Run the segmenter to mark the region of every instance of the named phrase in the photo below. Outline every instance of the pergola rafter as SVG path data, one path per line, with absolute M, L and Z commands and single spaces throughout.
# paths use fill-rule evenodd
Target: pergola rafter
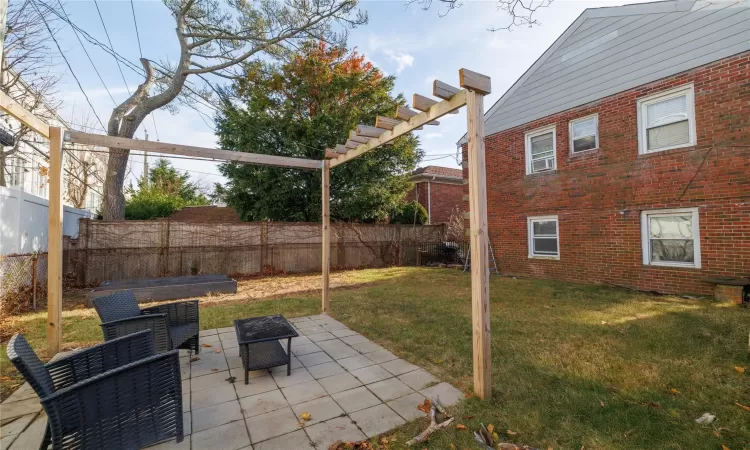
M 467 120 L 471 254 L 474 391 L 478 397 L 485 399 L 491 397 L 491 366 L 490 341 L 488 248 L 486 198 L 483 97 L 491 92 L 490 78 L 462 68 L 459 74 L 461 89 L 435 79 L 432 93 L 439 101 L 415 93 L 412 106 L 420 112 L 401 106 L 395 111 L 395 118 L 377 117 L 375 126 L 359 125 L 350 132 L 346 142 L 325 150 L 325 160 L 315 160 L 259 154 L 122 138 L 67 130 L 49 126 L 5 94 L 0 92 L 0 107 L 38 133 L 50 139 L 48 262 L 48 354 L 53 355 L 60 351 L 62 340 L 62 178 L 63 142 L 120 148 L 235 162 L 317 170 L 322 171 L 322 312 L 327 313 L 330 307 L 329 284 L 330 252 L 330 170 L 426 125 L 439 125 L 438 119 L 447 114 L 456 113 L 459 108 L 467 105 Z

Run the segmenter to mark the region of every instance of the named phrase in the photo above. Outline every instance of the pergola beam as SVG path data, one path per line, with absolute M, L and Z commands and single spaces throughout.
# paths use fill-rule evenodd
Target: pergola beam
M 466 90 L 461 90 L 448 100 L 444 100 L 430 107 L 428 111 L 416 114 L 406 121 L 403 121 L 394 126 L 391 130 L 385 130 L 376 138 L 372 138 L 368 143 L 359 145 L 356 149 L 351 150 L 335 159 L 330 160 L 331 168 L 335 167 L 389 142 L 422 126 L 456 110 L 466 104 Z
M 50 138 L 50 128 L 48 124 L 42 120 L 38 118 L 32 113 L 27 110 L 19 103 L 14 100 L 9 96 L 6 93 L 0 92 L 0 108 L 1 108 L 32 130 L 46 138 Z
M 73 131 L 65 131 L 65 141 L 81 144 L 136 150 L 168 154 L 191 156 L 226 161 L 231 161 L 282 167 L 309 169 L 322 169 L 322 161 L 307 159 L 232 151 L 150 141 L 132 139 Z

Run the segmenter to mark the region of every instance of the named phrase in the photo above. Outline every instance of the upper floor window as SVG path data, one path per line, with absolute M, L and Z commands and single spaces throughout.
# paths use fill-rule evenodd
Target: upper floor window
M 639 154 L 655 152 L 695 145 L 696 139 L 696 132 L 694 108 L 694 89 L 692 84 L 639 99 L 637 103 L 638 119 Z
M 556 169 L 556 134 L 555 125 L 545 127 L 525 133 L 526 174 L 532 174 Z
M 559 259 L 559 239 L 558 216 L 544 216 L 542 217 L 529 217 L 527 222 L 528 234 L 528 244 L 529 258 L 544 257 Z
M 588 116 L 577 119 L 570 122 L 569 128 L 570 144 L 570 150 L 572 154 L 597 149 L 599 145 L 598 140 L 598 114 Z
M 643 256 L 643 265 L 653 265 L 701 268 L 700 249 L 700 244 L 697 208 L 684 209 L 648 211 L 643 211 L 641 219 Z

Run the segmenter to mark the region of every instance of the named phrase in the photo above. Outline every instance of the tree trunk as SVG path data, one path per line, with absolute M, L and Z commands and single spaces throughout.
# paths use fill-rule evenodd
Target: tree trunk
M 106 176 L 103 195 L 103 210 L 102 212 L 104 220 L 124 220 L 125 197 L 123 190 L 130 149 L 109 148 L 110 153 L 108 160 Z

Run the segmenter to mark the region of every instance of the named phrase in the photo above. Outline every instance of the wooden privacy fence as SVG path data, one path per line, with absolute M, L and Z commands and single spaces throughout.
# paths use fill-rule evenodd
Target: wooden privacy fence
M 226 274 L 236 276 L 247 275 L 314 272 L 321 270 L 321 244 L 320 223 L 241 222 L 237 223 L 211 223 L 181 222 L 165 219 L 153 221 L 108 221 L 80 220 L 78 240 L 67 249 L 73 263 L 67 266 L 81 285 L 97 284 L 103 281 L 199 274 Z M 406 225 L 332 224 L 331 267 L 338 269 L 420 264 L 420 247 L 442 242 L 445 234 L 445 225 L 412 226 Z

